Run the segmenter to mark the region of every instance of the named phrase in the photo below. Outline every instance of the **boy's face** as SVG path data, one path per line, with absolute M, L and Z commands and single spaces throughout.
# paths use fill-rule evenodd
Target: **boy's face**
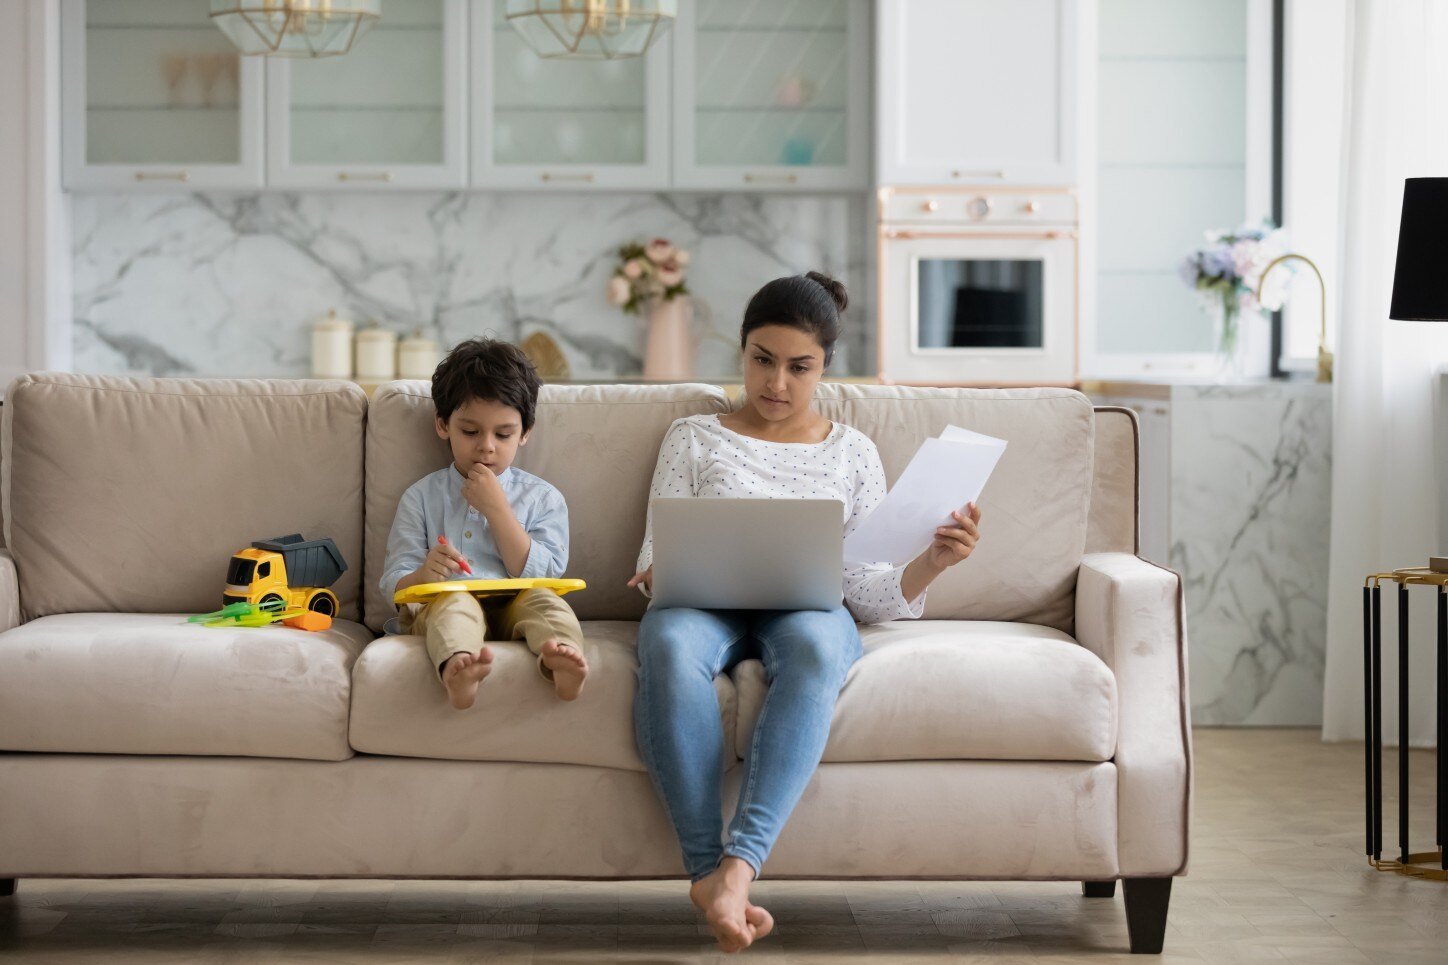
M 493 400 L 471 398 L 452 412 L 446 423 L 439 419 L 435 420 L 438 435 L 449 442 L 455 466 L 464 476 L 477 464 L 482 464 L 498 476 L 513 463 L 520 445 L 526 444 L 528 434 L 523 432 L 521 415 L 516 409 Z

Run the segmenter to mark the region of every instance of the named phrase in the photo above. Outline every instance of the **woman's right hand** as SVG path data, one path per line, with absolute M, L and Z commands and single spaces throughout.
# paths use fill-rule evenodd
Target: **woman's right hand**
M 642 585 L 645 592 L 651 594 L 652 590 L 652 582 L 653 568 L 652 565 L 643 571 L 637 573 L 628 581 L 627 586 L 631 588 L 637 586 Z

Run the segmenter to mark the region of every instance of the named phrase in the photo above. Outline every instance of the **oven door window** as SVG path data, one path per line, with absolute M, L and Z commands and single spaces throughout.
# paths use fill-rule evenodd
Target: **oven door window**
M 986 349 L 1005 348 L 1038 349 L 1043 347 L 1044 262 L 1038 259 L 917 259 L 917 286 L 918 300 L 917 349 Z

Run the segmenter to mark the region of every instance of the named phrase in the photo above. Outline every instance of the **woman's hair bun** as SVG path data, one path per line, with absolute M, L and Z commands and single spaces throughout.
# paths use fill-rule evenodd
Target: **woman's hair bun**
M 826 289 L 836 304 L 837 311 L 842 312 L 846 309 L 848 302 L 848 296 L 846 287 L 842 282 L 825 273 L 817 271 L 808 271 L 806 276 Z

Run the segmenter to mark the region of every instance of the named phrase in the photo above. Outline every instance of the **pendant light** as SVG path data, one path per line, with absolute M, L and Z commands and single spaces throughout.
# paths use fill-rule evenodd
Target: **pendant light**
M 538 55 L 545 58 L 613 59 L 642 56 L 657 37 L 665 32 L 677 17 L 677 0 L 507 0 L 506 19 Z
M 244 55 L 319 58 L 346 54 L 357 40 L 380 16 L 381 0 L 210 0 L 210 17 Z

